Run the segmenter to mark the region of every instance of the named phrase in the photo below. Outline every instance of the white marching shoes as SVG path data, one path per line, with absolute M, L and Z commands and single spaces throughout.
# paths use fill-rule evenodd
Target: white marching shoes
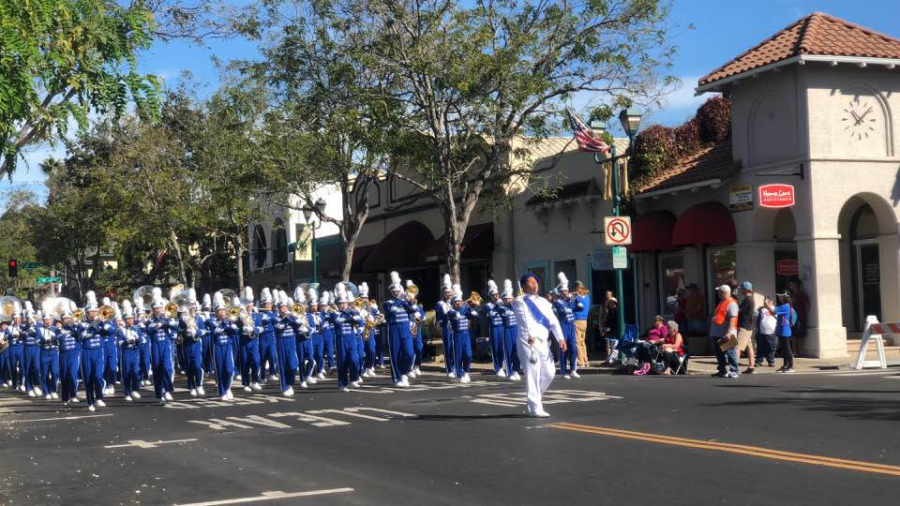
M 244 386 L 243 389 L 246 392 L 252 392 L 252 388 L 249 386 Z
M 576 379 L 580 379 L 581 376 L 576 372 L 578 371 L 572 371 L 571 376 Z
M 252 384 L 252 389 L 256 391 L 258 391 L 262 390 L 262 389 L 261 385 L 257 382 L 253 383 Z
M 309 376 L 307 379 L 307 383 L 313 385 L 317 384 L 318 379 L 317 381 L 316 377 L 312 376 Z
M 350 383 L 350 386 L 354 388 L 358 388 L 360 387 L 360 383 L 359 381 L 355 381 Z
M 59 398 L 57 393 L 56 392 L 52 392 L 50 395 L 52 399 L 57 399 Z
M 289 386 L 283 393 L 284 396 L 286 397 L 290 397 L 294 396 L 294 392 L 293 388 Z
M 308 383 L 305 381 L 304 381 L 300 383 L 300 387 L 304 389 L 308 388 Z
M 101 407 L 106 407 L 106 405 L 104 401 L 100 399 L 96 400 L 96 406 Z
M 132 396 L 130 395 L 126 395 L 124 398 L 125 401 L 130 402 L 133 400 Z
M 504 369 L 501 368 L 497 373 L 497 376 L 503 378 L 507 377 L 507 375 Z
M 39 386 L 35 386 L 33 389 L 34 393 L 35 391 L 36 396 L 41 396 L 43 395 L 43 391 L 42 390 Z
M 326 378 L 324 372 L 321 372 L 315 377 L 320 380 L 325 380 Z
M 521 380 L 521 379 L 518 373 L 517 372 L 513 372 L 509 377 L 510 380 L 514 382 L 517 382 Z
M 133 391 L 132 393 L 132 397 L 135 399 L 140 399 L 141 397 L 140 393 L 136 391 Z
M 195 389 L 191 389 L 190 392 L 190 396 L 192 397 L 196 397 L 197 395 L 197 390 Z
M 401 382 L 403 387 L 409 387 L 410 385 L 409 380 L 409 376 L 407 375 L 402 375 L 401 378 Z
M 198 396 L 200 396 L 202 397 L 206 395 L 205 393 L 205 389 L 201 386 L 196 389 L 197 391 Z
M 28 397 L 31 398 L 35 398 L 36 396 L 35 391 L 33 390 L 29 390 L 27 393 Z
M 166 401 L 172 401 L 173 399 L 173 398 L 171 394 L 172 393 L 166 392 L 164 397 Z

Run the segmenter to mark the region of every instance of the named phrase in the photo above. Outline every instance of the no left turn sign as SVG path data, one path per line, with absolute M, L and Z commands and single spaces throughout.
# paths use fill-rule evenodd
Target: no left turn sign
M 605 217 L 604 223 L 605 237 L 605 244 L 609 246 L 624 246 L 632 244 L 631 227 L 631 221 L 630 217 L 624 216 L 619 217 Z

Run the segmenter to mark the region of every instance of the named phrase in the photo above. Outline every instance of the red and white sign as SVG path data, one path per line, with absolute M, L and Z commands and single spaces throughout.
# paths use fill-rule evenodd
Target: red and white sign
M 783 276 L 797 276 L 799 273 L 799 262 L 795 259 L 783 259 L 776 262 L 776 274 Z
M 632 244 L 631 227 L 631 221 L 630 217 L 624 216 L 619 217 L 605 217 L 604 221 L 605 239 L 605 244 L 609 246 L 623 246 Z
M 759 187 L 759 206 L 767 208 L 785 208 L 795 206 L 795 195 L 794 186 L 785 184 L 768 184 Z

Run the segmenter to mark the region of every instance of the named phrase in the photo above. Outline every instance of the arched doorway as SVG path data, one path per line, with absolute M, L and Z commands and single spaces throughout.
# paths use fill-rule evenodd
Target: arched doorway
M 799 266 L 796 239 L 796 224 L 793 212 L 790 208 L 784 208 L 777 212 L 773 221 L 773 232 L 775 268 L 775 289 L 780 292 L 786 290 L 790 282 L 799 279 Z

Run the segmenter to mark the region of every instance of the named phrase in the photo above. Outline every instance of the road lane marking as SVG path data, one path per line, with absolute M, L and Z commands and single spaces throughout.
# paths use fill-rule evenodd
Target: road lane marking
M 83 419 L 102 417 L 108 417 L 114 414 L 110 413 L 108 414 L 87 415 L 81 416 L 73 416 L 63 417 L 49 418 L 37 419 L 15 420 L 4 420 L 0 421 L 0 423 L 29 423 L 34 422 L 57 421 L 63 421 Z
M 848 460 L 816 455 L 796 453 L 735 444 L 723 443 L 714 441 L 690 439 L 601 427 L 568 423 L 555 423 L 547 426 L 552 428 L 642 441 L 646 442 L 718 451 L 769 459 L 786 461 L 872 473 L 883 474 L 900 477 L 900 466 L 887 465 L 861 461 Z
M 274 491 L 264 492 L 258 496 L 233 499 L 228 499 L 195 503 L 176 504 L 175 506 L 217 506 L 284 499 L 325 495 L 353 492 L 354 488 L 339 488 L 335 489 L 327 489 L 301 492 L 287 493 L 280 491 Z
M 192 442 L 198 441 L 198 438 L 190 438 L 186 439 L 181 439 L 164 441 L 162 440 L 153 441 L 133 440 L 129 440 L 127 444 L 107 445 L 103 448 L 109 449 L 131 447 L 135 447 L 143 449 L 148 449 L 157 448 L 159 445 Z

